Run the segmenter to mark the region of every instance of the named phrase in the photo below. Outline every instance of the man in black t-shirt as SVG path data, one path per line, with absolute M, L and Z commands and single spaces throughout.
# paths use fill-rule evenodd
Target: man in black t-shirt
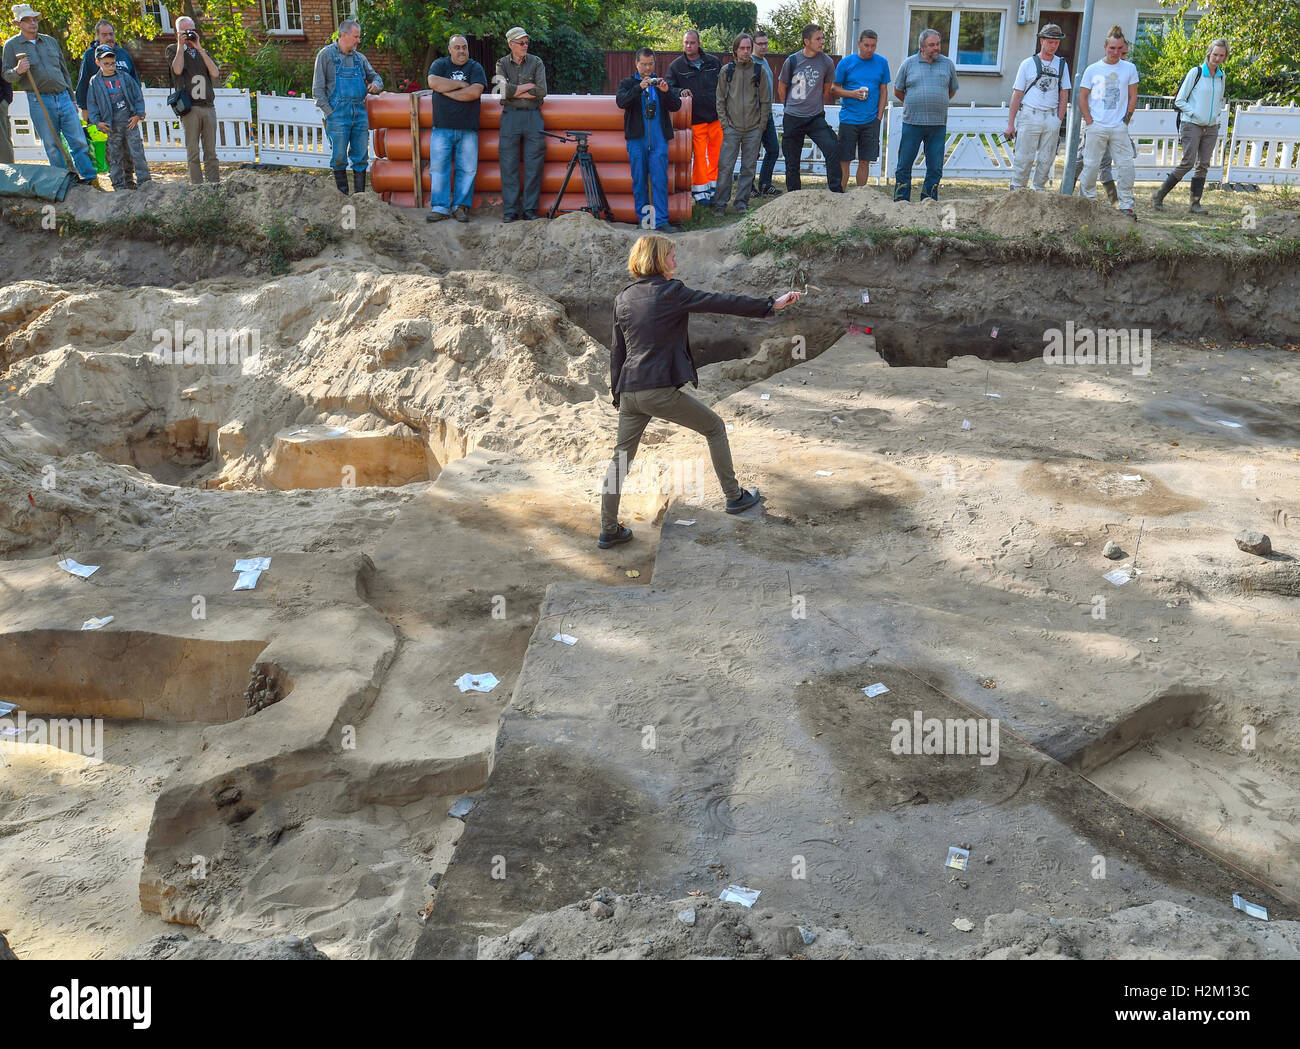
M 430 147 L 430 214 L 426 217 L 428 222 L 442 221 L 450 215 L 460 222 L 468 222 L 472 203 L 478 158 L 478 136 L 481 95 L 487 86 L 485 72 L 479 63 L 470 59 L 467 38 L 458 35 L 451 38 L 448 45 L 449 55 L 433 61 L 428 72 L 428 83 L 433 92 L 433 126 Z M 454 167 L 454 202 L 452 179 Z

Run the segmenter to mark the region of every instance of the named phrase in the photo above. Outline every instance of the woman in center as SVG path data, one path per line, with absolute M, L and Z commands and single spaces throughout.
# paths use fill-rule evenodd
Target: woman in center
M 742 489 L 736 479 L 724 422 L 715 412 L 680 389 L 688 382 L 699 387 L 687 330 L 689 313 L 698 312 L 763 317 L 800 299 L 800 294 L 793 291 L 774 299 L 692 290 L 672 277 L 676 269 L 675 244 L 663 235 L 640 236 L 631 250 L 627 268 L 636 280 L 619 294 L 614 303 L 611 354 L 611 387 L 614 405 L 619 411 L 617 443 L 602 489 L 602 526 L 597 545 L 604 549 L 633 539 L 633 532 L 617 520 L 622 487 L 644 430 L 653 418 L 663 419 L 697 431 L 707 439 L 713 466 L 727 500 L 726 511 L 735 515 L 759 503 L 759 492 Z

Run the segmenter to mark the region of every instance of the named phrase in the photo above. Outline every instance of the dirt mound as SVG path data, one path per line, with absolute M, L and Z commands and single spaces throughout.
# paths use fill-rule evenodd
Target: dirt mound
M 938 202 L 923 199 L 914 203 L 892 201 L 886 190 L 865 185 L 839 195 L 820 188 L 789 193 L 768 204 L 748 220 L 749 225 L 762 228 L 772 237 L 796 237 L 811 232 L 833 234 L 884 228 L 926 230 L 959 234 L 986 233 L 1006 238 L 1038 236 L 1047 233 L 1063 234 L 1084 228 L 1101 233 L 1123 233 L 1134 228 L 1132 221 L 1104 201 L 1026 190 L 985 198 L 948 197 Z M 1164 233 L 1143 230 L 1144 236 L 1164 239 Z
M 644 894 L 616 895 L 602 888 L 591 899 L 531 918 L 506 935 L 481 942 L 479 960 L 540 959 L 693 959 L 716 958 L 896 959 L 953 958 L 976 959 L 1177 959 L 1300 958 L 1300 923 L 1217 918 L 1164 900 L 1130 908 L 1100 918 L 1060 920 L 1020 910 L 986 917 L 979 940 L 955 952 L 922 945 L 862 945 L 842 930 L 826 930 L 769 909 L 692 896 L 670 901 Z
M 244 943 L 228 943 L 213 939 L 192 941 L 183 934 L 164 934 L 153 938 L 123 954 L 119 960 L 175 961 L 266 961 L 329 960 L 327 955 L 314 947 L 310 938 L 288 936 Z

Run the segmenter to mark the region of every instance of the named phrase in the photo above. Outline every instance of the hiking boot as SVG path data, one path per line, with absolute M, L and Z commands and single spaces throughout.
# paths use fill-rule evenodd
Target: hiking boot
M 1209 212 L 1200 203 L 1204 188 L 1205 182 L 1205 178 L 1193 178 L 1191 181 L 1191 200 L 1189 212 L 1195 214 L 1206 214 Z
M 742 489 L 739 497 L 735 500 L 729 500 L 725 507 L 727 514 L 739 514 L 757 504 L 761 501 L 761 497 L 757 489 L 750 491 Z
M 748 203 L 741 201 L 743 202 L 738 202 L 734 205 L 734 209 L 737 214 L 745 214 L 748 210 Z
M 674 234 L 680 232 L 679 227 L 666 223 L 656 228 L 655 232 L 661 234 Z
M 1117 185 L 1114 180 L 1105 180 L 1101 184 L 1110 203 L 1117 204 L 1119 199 Z
M 1153 207 L 1158 210 L 1163 210 L 1163 200 L 1168 193 L 1177 185 L 1179 179 L 1172 175 L 1169 175 L 1159 189 L 1153 195 L 1151 199 Z
M 346 169 L 334 169 L 334 175 L 336 186 L 342 194 L 347 195 L 349 192 Z
M 431 211 L 426 217 L 426 222 L 433 223 L 445 220 L 451 217 L 447 213 Z
M 455 208 L 452 215 L 455 220 L 467 224 L 470 220 L 470 215 L 468 207 L 462 205 Z
M 632 529 L 620 524 L 616 532 L 608 533 L 602 531 L 598 538 L 598 545 L 602 550 L 630 541 L 633 537 Z

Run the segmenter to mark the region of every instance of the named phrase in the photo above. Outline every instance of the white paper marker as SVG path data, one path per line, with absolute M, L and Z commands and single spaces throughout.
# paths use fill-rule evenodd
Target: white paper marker
M 464 673 L 455 683 L 462 692 L 469 691 L 474 691 L 486 693 L 491 691 L 499 682 L 495 675 L 488 673 L 476 674 Z
M 825 470 L 817 470 L 816 473 L 817 476 L 832 476 L 834 471 Z
M 89 566 L 81 564 L 70 558 L 66 558 L 57 562 L 57 566 L 70 574 L 83 578 L 88 578 L 96 572 L 100 566 Z
M 93 617 L 83 623 L 82 630 L 94 630 L 99 629 L 113 621 L 115 617 L 111 615 L 103 618 Z
M 571 646 L 576 645 L 578 639 L 576 637 L 562 633 L 558 633 L 553 636 L 552 640 Z
M 889 688 L 882 683 L 877 683 L 863 688 L 862 691 L 870 698 L 890 692 Z
M 255 558 L 237 559 L 233 571 L 241 573 L 252 571 L 260 572 L 269 569 L 271 561 L 271 557 L 253 557 Z

